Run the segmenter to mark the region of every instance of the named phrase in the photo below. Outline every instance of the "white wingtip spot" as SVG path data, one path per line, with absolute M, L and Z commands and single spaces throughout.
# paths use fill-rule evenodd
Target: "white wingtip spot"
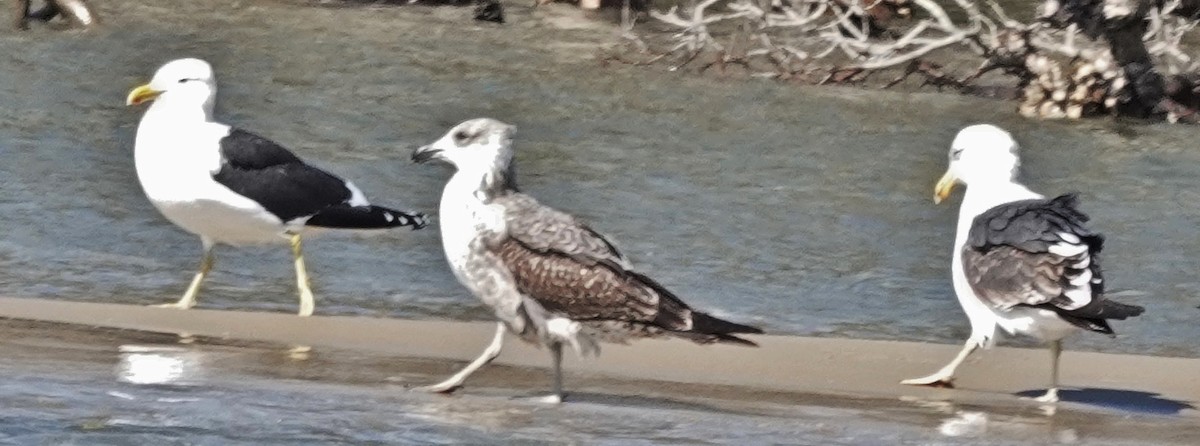
M 1073 286 L 1082 286 L 1091 282 L 1092 274 L 1090 270 L 1084 270 L 1080 275 L 1074 278 L 1070 279 L 1069 283 Z
M 1084 306 L 1092 301 L 1092 295 L 1090 289 L 1084 288 L 1072 288 L 1063 293 L 1072 303 L 1071 305 L 1061 307 L 1066 310 L 1073 310 Z
M 385 218 L 387 222 L 391 223 L 392 222 L 396 219 L 394 215 L 390 213 L 384 213 Z
M 1089 267 L 1091 263 L 1090 256 L 1084 256 L 1081 260 L 1071 265 L 1071 268 L 1076 269 L 1083 269 Z
M 1051 253 L 1063 257 L 1073 257 L 1087 251 L 1088 247 L 1089 246 L 1069 243 L 1060 243 L 1049 246 L 1048 251 Z

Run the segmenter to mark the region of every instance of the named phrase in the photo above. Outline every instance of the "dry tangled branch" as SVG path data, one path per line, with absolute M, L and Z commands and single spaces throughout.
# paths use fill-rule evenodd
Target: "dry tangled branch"
M 891 87 L 914 75 L 922 77 L 922 84 L 993 96 L 1001 86 L 978 85 L 990 73 L 1000 73 L 989 80 L 1006 84 L 1020 101 L 1019 112 L 1026 116 L 1046 118 L 1078 118 L 1091 115 L 1112 114 L 1194 120 L 1200 94 L 1199 61 L 1185 50 L 1184 38 L 1200 23 L 1200 0 L 1044 0 L 1038 7 L 1035 21 L 1017 21 L 992 0 L 704 0 L 692 7 L 651 13 L 651 17 L 676 32 L 658 57 L 674 61 L 672 69 L 686 66 L 697 60 L 710 60 L 698 68 L 735 64 L 745 67 L 751 76 L 785 79 L 803 77 L 814 83 L 862 82 L 874 72 L 891 70 L 899 76 L 882 86 Z M 973 72 L 956 74 L 946 66 L 973 59 L 979 63 Z

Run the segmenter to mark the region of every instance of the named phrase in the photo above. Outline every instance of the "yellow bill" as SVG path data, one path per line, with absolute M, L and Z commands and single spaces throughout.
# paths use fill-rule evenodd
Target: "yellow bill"
M 957 178 L 948 170 L 939 180 L 935 187 L 934 202 L 938 204 L 948 198 L 957 182 Z
M 126 105 L 128 106 L 140 104 L 154 99 L 162 93 L 161 91 L 155 90 L 150 87 L 148 83 L 137 87 L 130 91 L 127 97 Z

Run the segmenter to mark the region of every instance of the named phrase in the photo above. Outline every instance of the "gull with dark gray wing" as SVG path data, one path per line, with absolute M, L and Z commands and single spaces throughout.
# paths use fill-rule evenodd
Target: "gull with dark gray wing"
M 968 185 L 961 205 L 952 264 L 952 278 L 956 295 L 972 325 L 972 334 L 957 357 L 939 371 L 927 377 L 905 380 L 905 384 L 951 386 L 956 369 L 976 349 L 991 346 L 998 328 L 1010 334 L 1030 336 L 1048 342 L 1051 354 L 1051 378 L 1048 392 L 1037 400 L 1045 402 L 1058 402 L 1059 375 L 1058 366 L 1063 338 L 1081 329 L 1106 334 L 1114 334 L 1108 320 L 1120 320 L 1140 315 L 1144 308 L 1106 299 L 1099 254 L 1103 247 L 1104 237 L 1087 226 L 1089 218 L 1078 209 L 1076 196 L 1070 194 L 1047 199 L 1015 181 L 1019 164 L 1017 144 L 1007 132 L 992 125 L 976 125 L 962 129 L 952 144 L 949 169 L 936 186 L 935 201 L 940 202 L 948 197 L 957 181 Z
M 127 106 L 154 100 L 139 124 L 135 144 L 135 164 L 140 183 L 151 202 L 169 221 L 202 238 L 203 254 L 200 269 L 180 300 L 165 307 L 187 309 L 195 305 L 198 292 L 214 261 L 213 250 L 217 243 L 236 245 L 289 242 L 293 252 L 300 302 L 299 316 L 311 315 L 315 306 L 301 249 L 301 232 L 310 227 L 368 230 L 408 226 L 417 229 L 427 225 L 423 214 L 399 211 L 372 205 L 354 184 L 302 161 L 295 154 L 268 139 L 212 120 L 216 84 L 211 65 L 199 59 L 179 59 L 163 65 L 150 82 L 129 92 Z
M 512 142 L 514 127 L 485 117 L 460 123 L 437 141 L 414 151 L 413 160 L 420 163 L 435 160 L 450 164 L 457 170 L 445 186 L 439 209 L 444 252 L 457 279 L 488 306 L 500 320 L 492 342 L 481 356 L 453 377 L 423 390 L 449 392 L 461 386 L 467 377 L 499 355 L 506 330 L 529 342 L 547 346 L 552 356 L 554 383 L 549 401 L 562 401 L 561 365 L 563 346 L 568 346 L 582 356 L 599 354 L 598 341 L 624 343 L 636 338 L 673 336 L 704 344 L 718 342 L 755 346 L 739 334 L 762 333 L 758 328 L 722 320 L 690 307 L 659 283 L 636 270 L 608 239 L 574 217 L 546 206 L 516 189 Z

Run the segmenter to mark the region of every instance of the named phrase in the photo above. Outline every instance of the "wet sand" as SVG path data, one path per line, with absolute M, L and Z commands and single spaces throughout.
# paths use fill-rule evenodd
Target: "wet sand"
M 289 354 L 286 346 L 269 343 L 176 336 L 172 334 L 0 319 L 0 374 L 6 377 L 0 384 L 0 444 L 552 444 L 802 444 L 847 445 L 877 444 L 918 445 L 1101 444 L 1106 445 L 1189 444 L 1200 432 L 1193 417 L 1092 409 L 1068 404 L 1053 413 L 1027 404 L 970 404 L 931 398 L 853 398 L 765 391 L 733 386 L 709 386 L 572 374 L 570 403 L 552 407 L 524 398 L 545 390 L 543 371 L 500 365 L 487 369 L 467 390 L 450 397 L 406 391 L 397 381 L 429 381 L 440 377 L 451 362 L 415 359 L 361 350 L 319 348 L 303 355 Z
M 802 402 L 814 397 L 931 400 L 994 406 L 1036 406 L 1016 396 L 1040 392 L 1048 376 L 1048 355 L 1044 349 L 994 348 L 962 367 L 957 390 L 902 386 L 897 381 L 935 371 L 957 352 L 957 346 L 918 343 L 782 336 L 756 336 L 760 349 L 724 345 L 700 346 L 677 340 L 648 340 L 628 346 L 606 346 L 599 360 L 567 359 L 568 387 L 578 389 L 579 379 L 603 379 L 621 389 L 631 381 L 657 381 L 656 390 L 679 397 L 702 395 L 743 402 Z M 293 346 L 355 350 L 380 355 L 438 360 L 418 380 L 394 379 L 392 384 L 417 385 L 454 370 L 476 355 L 489 340 L 493 324 L 332 316 L 301 318 L 286 314 L 204 310 L 182 311 L 149 307 L 0 297 L 0 317 L 213 338 L 227 341 L 275 343 L 283 349 Z M 1149 414 L 1173 414 L 1195 423 L 1200 417 L 1200 359 L 1075 352 L 1065 352 L 1062 364 L 1064 406 Z M 547 353 L 510 338 L 496 363 L 524 369 L 548 367 Z M 508 380 L 487 368 L 466 389 L 478 384 L 538 391 L 549 383 L 541 374 L 522 373 L 519 381 Z

